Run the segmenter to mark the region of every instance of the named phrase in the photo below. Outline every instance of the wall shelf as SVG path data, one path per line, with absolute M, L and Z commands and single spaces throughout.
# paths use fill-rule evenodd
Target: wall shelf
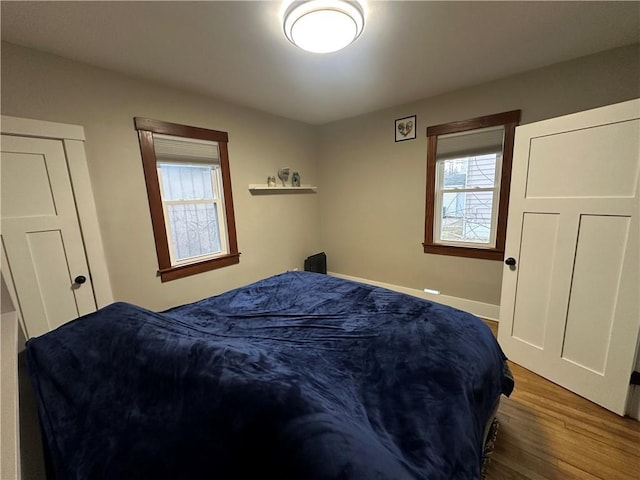
M 257 193 L 261 194 L 268 193 L 312 193 L 317 191 L 317 187 L 312 185 L 301 185 L 300 187 L 284 186 L 280 186 L 270 187 L 266 184 L 249 184 L 249 191 L 252 193 Z

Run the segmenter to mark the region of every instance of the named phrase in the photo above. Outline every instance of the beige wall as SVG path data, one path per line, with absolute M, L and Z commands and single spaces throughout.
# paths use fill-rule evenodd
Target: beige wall
M 160 309 L 205 297 L 296 267 L 301 269 L 304 257 L 316 252 L 320 246 L 318 226 L 318 195 L 300 194 L 252 196 L 248 190 L 248 183 L 265 183 L 268 175 L 275 175 L 277 167 L 288 166 L 300 172 L 303 183 L 317 183 L 317 128 L 244 108 L 9 44 L 2 43 L 2 114 L 82 125 L 86 134 L 86 152 L 115 300 L 135 303 L 153 309 Z M 242 254 L 238 265 L 162 284 L 156 275 L 157 262 L 137 136 L 133 124 L 134 115 L 229 132 L 229 152 L 239 249 Z
M 503 264 L 498 261 L 468 259 L 423 253 L 426 171 L 426 127 L 433 125 L 516 109 L 522 109 L 522 124 L 635 98 L 640 96 L 640 52 L 638 44 L 617 49 L 413 103 L 326 125 L 321 128 L 322 152 L 319 165 L 319 190 L 322 248 L 327 252 L 329 270 L 344 274 L 418 289 L 429 288 L 440 290 L 443 294 L 499 305 Z M 394 119 L 417 114 L 417 140 L 394 143 Z
M 330 271 L 418 289 L 435 288 L 447 295 L 494 304 L 499 304 L 502 262 L 423 254 L 426 126 L 514 109 L 522 109 L 522 124 L 640 96 L 640 49 L 638 45 L 621 48 L 417 102 L 318 127 L 299 123 L 9 44 L 2 43 L 2 114 L 78 124 L 85 126 L 87 156 L 115 299 L 133 302 L 155 310 L 191 301 L 294 267 L 302 268 L 302 258 L 321 249 L 327 251 Z M 134 115 L 228 131 L 231 167 L 241 263 L 232 267 L 162 284 L 156 276 L 157 264 L 138 145 L 132 119 Z M 261 183 L 281 165 L 300 170 L 303 183 L 319 184 L 319 194 L 251 196 L 246 188 L 249 183 Z M 418 139 L 395 144 L 393 134 L 394 119 L 416 114 Z

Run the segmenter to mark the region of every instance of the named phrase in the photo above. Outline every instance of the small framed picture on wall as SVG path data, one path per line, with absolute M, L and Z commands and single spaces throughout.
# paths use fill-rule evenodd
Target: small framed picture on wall
M 395 141 L 397 142 L 414 139 L 416 138 L 416 115 L 406 117 L 399 119 L 395 120 Z

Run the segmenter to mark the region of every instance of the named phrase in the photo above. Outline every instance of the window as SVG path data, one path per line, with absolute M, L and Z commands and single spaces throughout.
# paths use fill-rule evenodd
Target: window
M 427 129 L 428 143 L 427 166 L 427 187 L 424 252 L 449 255 L 502 260 L 505 240 L 510 176 L 515 128 L 520 118 L 520 110 L 430 127 Z
M 139 137 L 159 267 L 159 274 L 163 282 L 238 263 L 239 259 L 236 236 L 227 147 L 228 133 L 135 117 L 135 124 Z
M 500 184 L 494 180 L 501 177 L 495 173 L 501 169 L 501 153 L 497 152 L 491 154 L 468 156 L 437 161 L 436 170 L 435 204 L 438 215 L 434 215 L 434 242 L 440 244 L 463 245 L 482 248 L 494 248 L 496 240 L 496 230 L 495 225 L 497 217 L 491 213 L 497 210 L 497 201 L 499 197 Z

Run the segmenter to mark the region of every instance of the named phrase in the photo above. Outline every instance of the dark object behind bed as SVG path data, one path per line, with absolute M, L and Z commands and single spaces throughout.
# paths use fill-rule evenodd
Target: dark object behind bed
M 304 270 L 308 272 L 312 272 L 326 274 L 327 272 L 327 258 L 325 252 L 323 252 L 307 257 L 304 262 Z
M 160 314 L 119 302 L 26 343 L 30 371 L 39 401 L 40 416 L 58 479 L 233 479 L 256 478 L 299 479 L 479 479 L 483 429 L 501 392 L 509 394 L 513 384 L 503 375 L 504 357 L 488 327 L 471 315 L 435 303 L 354 282 L 303 272 L 291 272 Z

